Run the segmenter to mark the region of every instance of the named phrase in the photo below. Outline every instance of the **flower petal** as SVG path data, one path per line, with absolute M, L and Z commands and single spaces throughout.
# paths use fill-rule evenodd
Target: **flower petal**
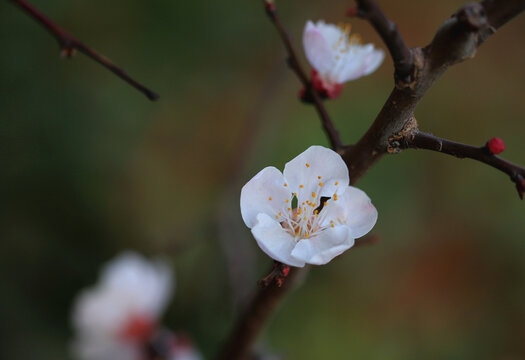
M 331 197 L 335 193 L 344 190 L 349 183 L 349 178 L 348 169 L 345 163 L 339 154 L 332 150 L 321 146 L 311 146 L 307 150 L 300 154 L 285 165 L 284 172 L 284 176 L 291 190 L 297 193 L 300 202 L 310 198 L 312 192 L 316 192 L 320 196 L 326 196 Z
M 328 71 L 332 68 L 334 60 L 334 55 L 329 43 L 323 32 L 315 25 L 310 21 L 308 21 L 305 26 L 303 33 L 303 44 L 306 56 L 311 65 L 320 73 L 324 73 Z
M 382 62 L 384 58 L 384 52 L 379 49 L 374 49 L 373 43 L 360 46 L 358 45 L 353 45 L 349 51 L 340 59 L 345 65 L 339 68 L 336 75 L 337 81 L 341 83 L 357 79 L 361 77 L 369 74 L 376 70 Z
M 358 238 L 368 233 L 376 223 L 378 215 L 377 211 L 364 191 L 354 187 L 348 186 L 344 193 L 339 197 L 337 201 L 329 200 L 321 212 L 322 217 L 321 226 L 329 226 L 331 219 L 337 223 L 349 226 L 351 238 Z
M 291 196 L 291 190 L 285 186 L 285 181 L 282 173 L 274 167 L 266 167 L 253 177 L 249 182 L 245 184 L 241 191 L 241 195 L 240 204 L 242 217 L 246 225 L 251 229 L 257 221 L 257 215 L 263 213 L 274 216 L 287 206 L 286 202 Z
M 320 234 L 308 239 L 304 239 L 299 241 L 291 253 L 293 257 L 306 263 L 317 265 L 322 265 L 327 263 L 354 245 L 354 240 L 351 235 L 350 229 L 344 225 L 343 225 L 332 228 L 330 227 L 320 233 Z
M 251 231 L 261 249 L 269 256 L 273 259 L 288 265 L 298 267 L 302 267 L 305 265 L 304 261 L 299 260 L 292 257 L 291 253 L 296 244 L 295 239 L 287 232 L 282 227 L 278 222 L 266 214 L 260 213 L 256 218 L 256 223 Z

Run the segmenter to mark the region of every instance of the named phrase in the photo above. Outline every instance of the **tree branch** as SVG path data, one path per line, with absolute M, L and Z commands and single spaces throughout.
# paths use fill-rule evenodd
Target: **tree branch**
M 81 52 L 106 68 L 148 97 L 148 99 L 154 101 L 158 99 L 159 95 L 147 88 L 131 77 L 119 67 L 114 64 L 108 59 L 95 51 L 75 38 L 57 25 L 45 15 L 28 2 L 23 0 L 9 0 L 20 8 L 24 12 L 45 28 L 58 42 L 61 49 L 62 56 L 70 57 L 74 55 L 76 50 Z
M 276 310 L 282 299 L 285 294 L 294 287 L 301 274 L 305 271 L 305 268 L 290 268 L 289 272 L 286 277 L 286 281 L 280 282 L 275 280 L 279 277 L 275 274 L 281 271 L 282 264 L 277 263 L 269 274 L 265 279 L 261 280 L 259 290 L 248 307 L 240 317 L 234 327 L 224 347 L 219 359 L 226 360 L 246 360 L 250 358 L 251 351 L 259 334 L 264 327 L 272 313 Z
M 501 26 L 525 9 L 525 0 L 492 0 L 479 3 L 470 3 L 465 5 L 454 15 L 442 24 L 431 43 L 424 48 L 411 49 L 414 59 L 414 81 L 409 84 L 403 84 L 398 82 L 372 125 L 358 143 L 351 147 L 346 148 L 343 157 L 349 167 L 351 180 L 354 185 L 377 161 L 391 149 L 390 138 L 401 133 L 408 133 L 417 128 L 414 117 L 414 112 L 420 101 L 433 84 L 446 70 L 449 66 L 473 57 L 479 45 L 484 41 Z
M 409 84 L 412 80 L 414 63 L 412 54 L 398 30 L 396 25 L 386 16 L 378 5 L 375 0 L 356 0 L 358 4 L 357 17 L 368 20 L 382 38 L 390 53 L 394 63 L 396 79 Z
M 515 183 L 521 198 L 523 198 L 523 193 L 525 189 L 523 181 L 525 177 L 525 168 L 521 167 L 506 160 L 498 156 L 491 154 L 486 145 L 479 147 L 460 143 L 437 137 L 431 134 L 418 131 L 401 140 L 400 148 L 425 149 L 430 150 L 454 156 L 458 158 L 470 158 L 486 164 L 503 172 L 509 176 L 511 180 Z
M 299 77 L 306 90 L 312 97 L 333 147 L 343 153 L 343 157 L 349 169 L 352 184 L 356 183 L 385 153 L 398 151 L 400 146 L 392 141 L 402 139 L 418 133 L 414 111 L 419 102 L 437 79 L 450 65 L 469 58 L 473 56 L 478 46 L 499 27 L 524 10 L 525 0 L 494 0 L 467 4 L 441 26 L 432 42 L 425 48 L 411 49 L 413 64 L 413 79 L 408 83 L 399 80 L 395 87 L 372 125 L 358 143 L 352 146 L 343 146 L 317 93 L 312 87 L 299 62 L 289 37 L 276 14 L 274 2 L 270 0 L 264 0 L 267 13 L 279 32 L 289 54 L 289 64 Z M 301 269 L 292 268 L 284 285 L 280 287 L 277 281 L 272 281 L 265 287 L 258 290 L 251 304 L 241 317 L 231 333 L 220 359 L 235 360 L 247 359 L 259 333 L 281 299 L 293 286 L 290 277 L 296 277 L 301 273 Z M 402 40 L 395 31 L 389 31 L 389 21 L 383 15 L 372 22 L 385 27 L 383 39 L 399 51 L 393 44 Z M 522 170 L 516 176 L 518 187 L 525 189 Z M 372 1 L 359 1 L 370 5 Z M 404 56 L 404 64 L 409 63 Z M 273 269 L 270 278 L 276 273 Z M 508 162 L 497 160 L 499 166 L 504 166 L 498 161 Z M 400 53 L 399 65 L 402 62 Z
M 312 100 L 315 107 L 320 117 L 323 128 L 330 142 L 331 147 L 337 151 L 343 149 L 343 143 L 338 132 L 333 123 L 324 105 L 323 101 L 317 92 L 313 87 L 306 73 L 300 63 L 296 52 L 292 44 L 290 36 L 284 27 L 276 11 L 275 3 L 271 0 L 263 0 L 267 15 L 278 31 L 288 53 L 288 63 L 291 68 L 296 74 L 305 88 L 306 92 Z

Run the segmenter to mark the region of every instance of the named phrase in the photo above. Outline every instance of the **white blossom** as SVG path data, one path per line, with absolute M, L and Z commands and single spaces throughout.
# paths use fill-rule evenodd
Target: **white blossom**
M 323 146 L 312 146 L 286 164 L 283 173 L 274 167 L 265 167 L 242 188 L 240 202 L 242 218 L 251 231 L 261 249 L 273 259 L 291 266 L 302 267 L 305 263 L 318 265 L 325 264 L 354 245 L 354 240 L 368 233 L 376 223 L 377 211 L 366 194 L 362 191 L 349 185 L 348 168 L 339 154 Z
M 173 277 L 170 268 L 164 263 L 159 261 L 151 262 L 145 259 L 136 253 L 126 252 L 109 263 L 102 271 L 99 283 L 93 287 L 83 291 L 78 298 L 74 307 L 72 320 L 76 335 L 73 345 L 73 351 L 77 358 L 85 360 L 142 360 L 143 345 L 155 330 L 158 321 L 166 307 L 173 291 Z
M 321 20 L 315 24 L 311 21 L 307 21 L 303 34 L 303 44 L 306 56 L 312 67 L 312 84 L 324 96 L 334 98 L 340 94 L 343 83 L 369 74 L 376 70 L 384 59 L 384 52 L 379 49 L 375 49 L 373 44 L 361 45 L 359 38 L 355 35 L 350 36 L 350 26 L 341 27 L 331 24 L 327 24 Z

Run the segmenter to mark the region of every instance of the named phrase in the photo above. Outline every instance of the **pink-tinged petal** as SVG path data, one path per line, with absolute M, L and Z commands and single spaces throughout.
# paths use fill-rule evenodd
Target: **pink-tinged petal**
M 274 219 L 264 213 L 260 213 L 257 217 L 255 226 L 251 230 L 260 248 L 270 257 L 275 260 L 290 266 L 301 267 L 305 265 L 304 261 L 299 260 L 292 257 L 291 253 L 296 244 L 294 237 L 282 228 L 281 224 Z
M 350 230 L 347 226 L 342 225 L 328 228 L 317 235 L 310 238 L 299 241 L 291 253 L 293 257 L 306 263 L 316 265 L 322 265 L 327 263 L 354 245 L 354 240 L 351 235 Z
M 297 193 L 300 202 L 304 201 L 310 198 L 313 191 L 316 195 L 332 197 L 334 193 L 344 190 L 349 183 L 349 175 L 347 166 L 339 154 L 332 150 L 321 146 L 312 146 L 285 165 L 284 176 L 292 191 Z
M 303 32 L 303 44 L 306 56 L 311 65 L 318 71 L 322 73 L 329 71 L 333 65 L 334 59 L 334 55 L 329 43 L 320 30 L 310 21 L 308 21 Z
M 264 213 L 273 217 L 287 207 L 286 199 L 290 199 L 292 191 L 285 185 L 285 181 L 282 173 L 274 167 L 266 167 L 251 179 L 242 189 L 240 203 L 242 217 L 246 225 L 251 229 L 257 221 L 257 214 Z
M 370 198 L 361 190 L 349 185 L 342 195 L 335 201 L 333 199 L 329 200 L 321 212 L 322 219 L 321 226 L 329 226 L 332 219 L 335 223 L 347 225 L 350 230 L 350 234 L 352 238 L 358 238 L 368 233 L 373 227 L 377 220 L 378 214 L 376 209 L 371 202 Z

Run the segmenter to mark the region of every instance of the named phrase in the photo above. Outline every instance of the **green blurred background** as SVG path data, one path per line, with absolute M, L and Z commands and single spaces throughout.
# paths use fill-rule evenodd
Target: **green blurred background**
M 103 53 L 162 96 L 155 104 L 106 70 L 80 54 L 72 60 L 60 60 L 55 40 L 21 11 L 5 1 L 0 3 L 0 127 L 2 210 L 0 221 L 0 359 L 68 359 L 71 305 L 79 290 L 96 282 L 99 266 L 124 249 L 135 249 L 147 255 L 165 255 L 172 260 L 177 273 L 177 291 L 164 321 L 169 327 L 189 333 L 208 359 L 213 357 L 226 335 L 239 306 L 243 305 L 272 262 L 259 250 L 241 220 L 238 205 L 240 187 L 263 166 L 282 165 L 312 144 L 328 145 L 313 108 L 296 101 L 300 84 L 284 63 L 285 52 L 259 1 L 32 0 L 33 4 L 84 42 Z M 409 151 L 383 159 L 358 185 L 370 195 L 380 215 L 373 233 L 380 236 L 379 244 L 352 250 L 326 266 L 314 268 L 301 288 L 288 297 L 261 339 L 261 347 L 297 359 L 525 359 L 525 209 L 507 176 L 479 163 L 424 151 Z M 525 26 L 524 16 L 509 23 L 483 45 L 474 59 L 451 68 L 427 95 L 415 113 L 422 130 L 463 142 L 481 144 L 494 135 L 506 140 L 505 158 L 525 165 L 525 82 L 523 37 Z M 375 74 L 348 84 L 339 99 L 326 104 L 346 143 L 355 142 L 372 122 L 392 87 L 392 63 L 389 57 Z M 410 47 L 428 44 L 438 26 L 460 6 L 464 1 L 402 1 L 379 1 L 388 15 L 397 22 Z M 341 22 L 351 1 L 310 2 L 278 1 L 281 16 L 300 49 L 302 28 L 307 19 Z M 353 29 L 365 39 L 385 47 L 366 21 L 352 20 Z

